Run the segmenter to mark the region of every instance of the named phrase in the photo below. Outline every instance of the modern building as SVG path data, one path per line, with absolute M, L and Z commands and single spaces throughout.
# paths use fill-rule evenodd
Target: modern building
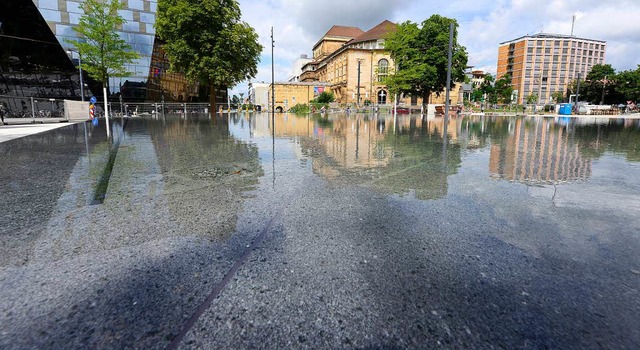
M 524 103 L 528 95 L 536 95 L 538 103 L 542 104 L 550 102 L 555 92 L 565 94 L 569 84 L 580 77 L 584 79 L 594 65 L 605 63 L 606 49 L 606 41 L 589 39 L 566 35 L 540 33 L 521 37 L 501 43 L 498 50 L 497 80 L 508 73 L 512 78 L 512 85 L 517 99 L 512 102 L 520 104 Z
M 81 6 L 83 0 L 2 0 L 0 4 L 0 95 L 17 100 L 30 97 L 43 97 L 61 99 L 80 99 L 80 87 L 77 67 L 79 57 L 70 41 L 81 40 L 73 28 L 77 25 L 84 13 Z M 116 101 L 121 98 L 125 101 L 159 100 L 174 101 L 209 101 L 208 88 L 188 83 L 182 74 L 169 72 L 169 64 L 160 43 L 155 36 L 155 24 L 157 0 L 122 0 L 126 7 L 118 12 L 126 21 L 118 31 L 121 38 L 142 56 L 126 67 L 132 74 L 127 77 L 109 79 L 109 98 Z M 94 95 L 101 99 L 101 86 L 84 74 L 85 95 Z M 220 102 L 226 104 L 226 89 L 222 89 L 217 95 Z
M 313 47 L 313 60 L 305 65 L 299 79 L 304 82 L 323 82 L 329 84 L 329 90 L 335 95 L 337 103 L 345 103 L 362 104 L 368 101 L 377 104 L 387 104 L 393 102 L 388 89 L 384 82 L 385 78 L 393 72 L 394 63 L 389 54 L 384 47 L 384 39 L 388 33 L 395 30 L 398 25 L 386 20 L 364 33 L 360 28 L 334 25 Z M 422 105 L 422 98 L 415 96 L 399 97 L 400 104 Z M 438 104 L 444 102 L 444 93 L 434 93 L 429 103 Z M 456 86 L 451 93 L 452 102 L 457 103 L 460 95 L 460 86 Z
M 154 43 L 150 70 L 146 86 L 146 98 L 150 100 L 159 101 L 190 101 L 199 100 L 199 84 L 189 83 L 183 74 L 172 72 L 169 70 L 170 64 L 166 58 L 163 48 L 163 43 L 157 38 Z M 217 101 L 219 103 L 226 104 L 226 98 Z M 123 94 L 127 93 L 126 88 Z
M 271 84 L 266 83 L 262 82 L 252 82 L 248 84 L 249 89 L 248 98 L 249 103 L 256 107 L 259 110 L 266 110 L 269 105 L 269 95 L 268 91 Z
M 291 71 L 289 76 L 287 80 L 289 82 L 296 82 L 300 81 L 300 76 L 302 73 L 302 69 L 304 65 L 312 61 L 306 54 L 303 54 L 293 62 Z

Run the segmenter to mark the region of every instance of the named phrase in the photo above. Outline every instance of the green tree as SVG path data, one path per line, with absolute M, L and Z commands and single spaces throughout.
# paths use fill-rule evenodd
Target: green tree
M 447 82 L 448 48 L 449 42 L 449 24 L 454 22 L 454 34 L 452 60 L 452 82 L 464 82 L 468 56 L 465 47 L 460 45 L 457 41 L 458 33 L 458 25 L 455 19 L 446 18 L 439 15 L 433 15 L 424 21 L 420 25 L 409 21 L 399 24 L 396 31 L 390 31 L 385 41 L 385 49 L 389 52 L 397 67 L 396 71 L 387 78 L 385 82 L 392 93 L 404 93 L 410 95 L 421 96 L 425 105 L 428 101 L 429 95 L 433 92 L 439 94 L 445 89 Z
M 105 114 L 108 122 L 107 94 L 108 77 L 124 77 L 133 74 L 124 67 L 140 57 L 138 53 L 131 50 L 131 46 L 126 43 L 116 32 L 126 21 L 123 17 L 119 15 L 118 10 L 124 9 L 124 4 L 119 0 L 102 1 L 98 0 L 86 0 L 81 4 L 84 14 L 80 18 L 78 25 L 72 28 L 85 39 L 80 41 L 70 40 L 65 41 L 75 46 L 82 58 L 82 68 L 94 79 L 102 84 L 105 103 Z
M 526 103 L 529 104 L 536 104 L 538 100 L 538 95 L 533 93 L 526 96 Z
M 476 88 L 472 90 L 471 97 L 470 97 L 472 101 L 477 102 L 483 101 L 482 100 L 484 95 L 481 89 L 477 88 Z
M 230 87 L 255 76 L 262 47 L 258 42 L 258 36 L 252 27 L 241 20 L 241 13 L 238 1 L 234 0 L 163 0 L 158 2 L 156 28 L 158 36 L 167 43 L 163 47 L 167 54 L 171 65 L 171 70 L 184 73 L 188 80 L 210 86 L 210 101 L 213 109 L 217 89 L 221 86 Z
M 630 100 L 635 102 L 640 101 L 640 66 L 639 64 L 637 70 L 629 70 L 620 72 L 614 79 L 616 83 L 617 91 L 620 95 L 621 102 L 625 101 Z
M 333 93 L 324 91 L 314 100 L 318 103 L 330 103 L 335 101 L 335 97 Z
M 585 80 L 581 84 L 581 99 L 589 102 L 595 104 L 600 102 L 604 103 L 603 98 L 603 91 L 605 96 L 613 97 L 615 94 L 615 87 L 613 83 L 613 80 L 609 81 L 615 77 L 615 69 L 609 64 L 597 64 L 592 67 Z
M 491 100 L 495 90 L 494 86 L 495 80 L 494 82 L 494 78 L 490 73 L 486 73 L 484 77 L 483 81 L 480 86 L 480 89 L 483 95 L 483 97 L 485 96 L 490 100 Z M 498 101 L 492 101 L 492 103 L 496 103 Z
M 499 103 L 510 103 L 513 91 L 513 87 L 511 85 L 511 76 L 508 74 L 506 74 L 495 82 L 495 96 Z
M 553 93 L 552 92 L 551 96 L 553 100 L 557 103 L 562 103 L 564 99 L 564 95 L 561 91 L 557 91 Z

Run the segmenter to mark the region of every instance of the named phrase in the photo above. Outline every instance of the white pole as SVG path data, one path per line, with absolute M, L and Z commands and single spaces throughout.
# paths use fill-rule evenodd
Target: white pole
M 36 124 L 34 123 L 36 122 L 35 120 L 35 112 L 34 101 L 33 97 L 30 97 L 31 102 L 32 118 L 32 123 Z
M 452 21 L 449 28 L 449 39 L 448 62 L 447 74 L 446 89 L 445 105 L 444 124 L 444 139 L 446 145 L 447 135 L 447 131 L 449 118 L 450 100 L 451 79 L 452 59 L 452 52 L 453 40 L 454 28 L 454 24 Z
M 107 138 L 109 138 L 111 133 L 110 132 L 109 116 L 108 111 L 108 102 L 107 98 L 106 81 L 103 85 L 104 108 L 105 115 L 105 119 L 107 134 Z

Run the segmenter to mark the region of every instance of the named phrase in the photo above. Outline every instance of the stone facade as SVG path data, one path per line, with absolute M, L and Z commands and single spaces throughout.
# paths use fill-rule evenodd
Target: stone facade
M 387 75 L 393 73 L 394 63 L 389 54 L 384 48 L 384 38 L 389 31 L 395 30 L 396 24 L 389 21 L 384 21 L 365 33 L 351 27 L 333 26 L 314 47 L 314 60 L 306 64 L 300 77 L 302 82 L 324 82 L 329 84 L 330 91 L 334 94 L 338 103 L 360 105 L 368 101 L 375 104 L 391 104 L 394 96 L 389 96 L 388 88 L 383 82 Z M 422 97 L 400 96 L 399 104 L 416 106 L 422 104 Z M 429 103 L 437 104 L 445 102 L 444 92 L 431 95 Z M 458 103 L 460 92 L 460 86 L 454 86 L 451 93 L 451 103 Z
M 278 112 L 285 112 L 297 104 L 307 104 L 321 93 L 329 90 L 329 84 L 318 82 L 275 82 L 275 110 Z M 269 84 L 267 91 L 267 104 L 261 108 L 269 109 L 271 101 L 271 84 Z

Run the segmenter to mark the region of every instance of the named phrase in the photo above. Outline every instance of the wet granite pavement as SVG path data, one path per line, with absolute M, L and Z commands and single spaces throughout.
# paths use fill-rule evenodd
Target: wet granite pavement
M 640 129 L 637 121 L 530 118 L 458 118 L 448 123 L 448 145 L 443 146 L 443 120 L 382 116 L 275 116 L 275 133 L 268 115 L 219 117 L 190 115 L 114 122 L 114 139 L 119 146 L 103 205 L 91 205 L 96 185 L 108 162 L 109 148 L 101 129 L 90 129 L 85 141 L 82 124 L 0 144 L 0 297 L 0 347 L 10 349 L 35 348 L 527 348 L 637 348 L 640 344 L 640 196 Z

